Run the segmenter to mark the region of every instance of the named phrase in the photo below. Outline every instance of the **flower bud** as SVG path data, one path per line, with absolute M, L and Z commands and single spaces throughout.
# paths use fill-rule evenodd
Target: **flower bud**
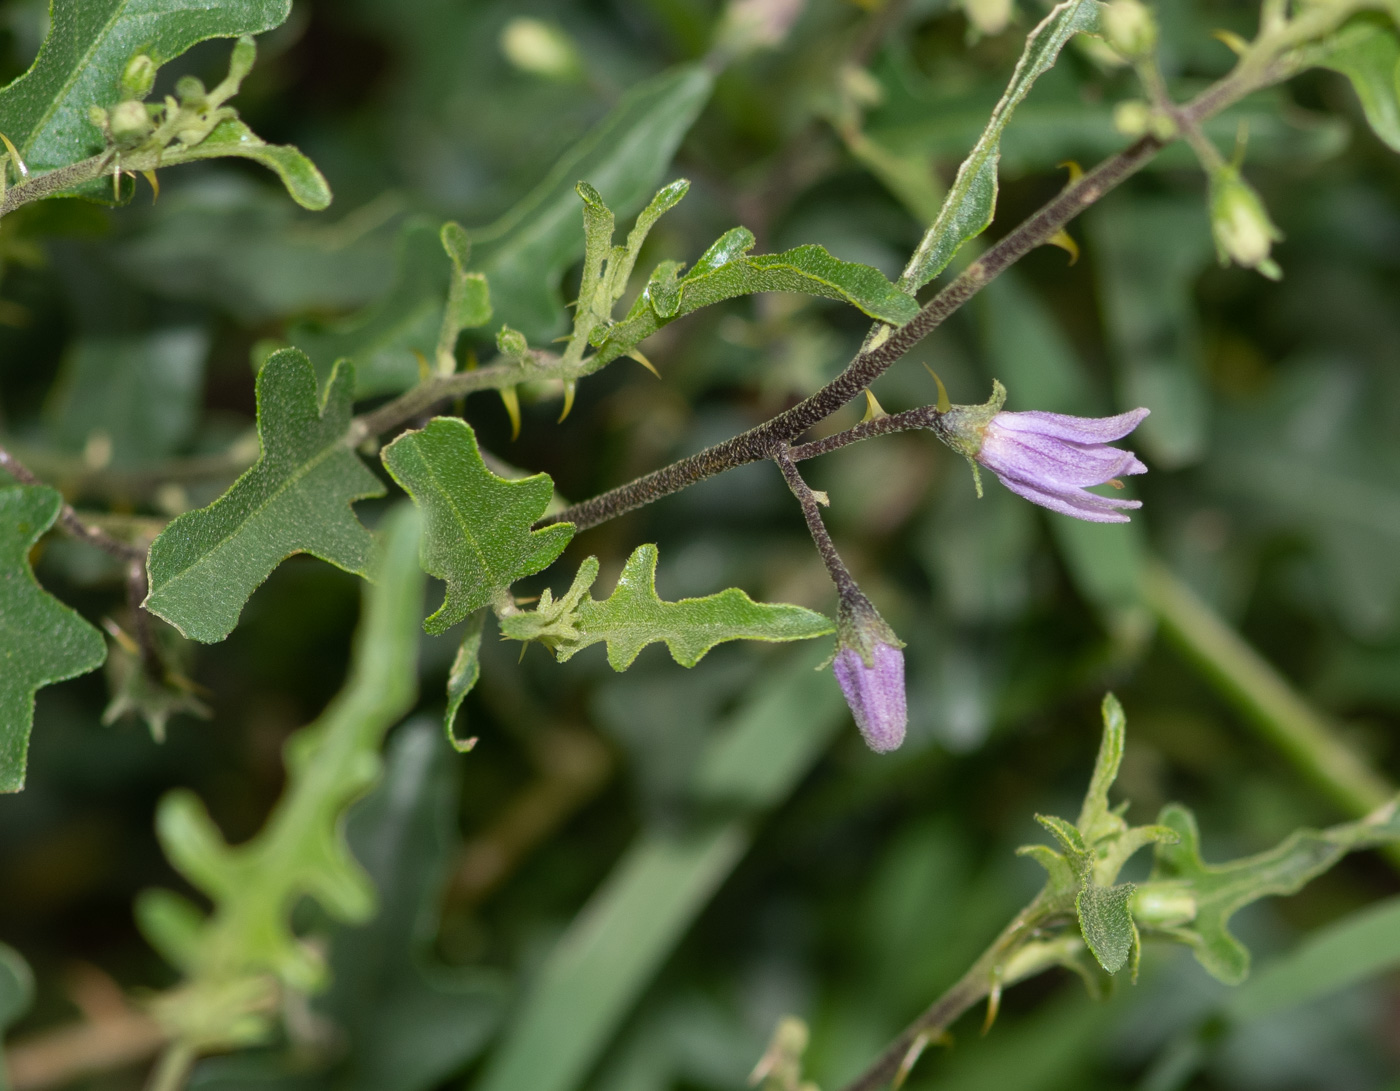
M 902 644 L 865 596 L 853 587 L 842 591 L 838 620 L 838 649 L 832 664 L 832 669 L 863 737 L 870 748 L 877 752 L 891 751 L 902 745 L 907 724 L 907 709 Z
M 1124 136 L 1135 139 L 1147 133 L 1152 119 L 1152 109 L 1145 101 L 1137 99 L 1123 100 L 1116 104 L 1113 111 L 1113 121 L 1115 129 Z
M 108 116 L 109 128 L 114 143 L 124 146 L 132 146 L 140 142 L 151 132 L 153 125 L 146 106 L 141 101 L 133 99 L 118 103 L 110 109 Z
M 1157 44 L 1157 28 L 1153 14 L 1140 0 L 1114 0 L 1103 9 L 1102 22 L 1105 38 L 1118 52 L 1131 60 L 1149 55 Z
M 574 82 L 583 75 L 584 68 L 574 43 L 562 28 L 535 18 L 517 17 L 510 20 L 503 28 L 500 39 L 500 48 L 509 62 L 524 72 L 561 82 Z
M 152 89 L 156 75 L 156 65 L 149 55 L 143 53 L 132 57 L 123 71 L 120 83 L 124 97 L 134 99 L 144 99 Z
M 1241 178 L 1237 167 L 1227 165 L 1216 170 L 1211 177 L 1210 209 L 1213 235 L 1220 261 L 1225 264 L 1231 261 L 1245 268 L 1251 268 L 1272 279 L 1278 279 L 1282 272 L 1270 257 L 1271 245 L 1284 237 L 1270 218 L 1257 192 Z
M 1013 0 L 961 0 L 968 22 L 982 35 L 993 36 L 1001 33 L 1009 25 L 1013 12 Z
M 1176 889 L 1166 885 L 1156 883 L 1138 887 L 1131 896 L 1130 911 L 1135 920 L 1150 927 L 1178 927 L 1195 919 L 1198 908 L 1195 896 L 1188 889 Z

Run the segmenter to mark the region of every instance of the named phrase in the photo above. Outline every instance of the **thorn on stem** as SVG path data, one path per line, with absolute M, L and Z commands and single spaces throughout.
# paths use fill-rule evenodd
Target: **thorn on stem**
M 502 387 L 498 392 L 504 405 L 511 422 L 512 429 L 511 440 L 517 440 L 521 429 L 521 415 L 518 394 L 514 386 Z

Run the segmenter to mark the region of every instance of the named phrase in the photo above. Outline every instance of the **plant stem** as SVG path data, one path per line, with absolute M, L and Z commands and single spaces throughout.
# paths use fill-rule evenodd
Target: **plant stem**
M 196 1057 L 194 1050 L 187 1044 L 180 1041 L 176 1041 L 169 1044 L 159 1057 L 146 1086 L 145 1091 L 180 1091 L 185 1085 L 192 1070 Z
M 784 446 L 773 453 L 773 460 L 777 464 L 793 494 L 799 502 L 810 533 L 843 602 L 855 596 L 864 597 L 836 549 L 822 519 L 818 502 L 812 490 L 802 478 L 793 461 L 788 448 Z
M 1229 702 L 1242 712 L 1261 735 L 1345 812 L 1360 818 L 1395 797 L 1397 790 L 1338 735 L 1338 730 L 1307 704 L 1286 679 L 1160 561 L 1150 561 L 1142 579 L 1145 599 L 1172 638 Z
M 941 414 L 935 405 L 921 407 L 863 422 L 851 428 L 816 441 L 788 448 L 788 456 L 795 462 L 825 454 L 856 442 L 900 431 L 933 428 L 935 419 Z
M 145 560 L 146 549 L 117 540 L 99 529 L 84 522 L 78 517 L 70 504 L 64 502 L 60 510 L 58 523 L 73 537 L 101 549 L 114 556 L 127 560 Z M 0 446 L 0 468 L 23 484 L 33 486 L 45 486 L 43 482 L 7 450 Z

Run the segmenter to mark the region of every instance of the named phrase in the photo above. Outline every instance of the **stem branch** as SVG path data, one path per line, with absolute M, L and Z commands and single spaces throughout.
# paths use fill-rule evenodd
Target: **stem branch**
M 145 561 L 146 550 L 114 538 L 98 528 L 84 522 L 79 518 L 70 504 L 64 502 L 60 510 L 58 522 L 70 535 L 121 559 L 133 561 Z M 5 448 L 0 447 L 0 468 L 24 485 L 43 486 L 43 482 Z

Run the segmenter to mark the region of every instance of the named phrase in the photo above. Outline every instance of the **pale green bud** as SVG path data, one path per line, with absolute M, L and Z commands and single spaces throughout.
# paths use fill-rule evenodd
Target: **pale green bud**
M 535 18 L 519 17 L 510 20 L 503 29 L 500 38 L 500 48 L 509 62 L 520 70 L 549 79 L 565 82 L 577 81 L 583 74 L 584 67 L 572 39 L 561 27 Z
M 1113 121 L 1115 129 L 1124 136 L 1131 138 L 1141 137 L 1148 131 L 1152 118 L 1152 108 L 1143 100 L 1132 99 L 1119 102 L 1114 106 Z
M 528 356 L 529 352 L 527 339 L 523 334 L 507 325 L 503 325 L 497 335 L 497 343 L 498 351 L 503 355 L 517 359 L 522 359 Z
M 139 143 L 151 132 L 153 126 L 146 105 L 138 100 L 133 99 L 119 103 L 112 107 L 108 114 L 109 130 L 114 143 L 129 146 Z
M 963 7 L 968 20 L 977 31 L 984 35 L 991 36 L 1001 33 L 1010 22 L 1014 9 L 1013 0 L 963 0 Z
M 250 36 L 244 35 L 238 39 L 231 54 L 228 79 L 237 85 L 246 77 L 255 64 L 257 52 L 256 41 Z
M 157 68 L 150 55 L 142 53 L 130 58 L 121 77 L 121 89 L 124 97 L 134 99 L 144 99 L 150 92 L 154 84 Z
M 1135 921 L 1146 926 L 1167 928 L 1181 926 L 1195 919 L 1198 907 L 1195 896 L 1188 890 L 1148 884 L 1137 887 L 1131 896 L 1130 911 Z
M 1211 176 L 1210 210 L 1213 236 L 1221 264 L 1232 262 L 1246 268 L 1251 268 L 1272 279 L 1277 279 L 1281 274 L 1277 264 L 1270 259 L 1271 245 L 1284 237 L 1270 218 L 1257 192 L 1242 179 L 1236 166 L 1223 166 Z
M 1139 0 L 1114 0 L 1103 9 L 1102 22 L 1105 38 L 1117 50 L 1126 57 L 1136 59 L 1150 54 L 1157 44 L 1157 25 L 1151 11 Z

